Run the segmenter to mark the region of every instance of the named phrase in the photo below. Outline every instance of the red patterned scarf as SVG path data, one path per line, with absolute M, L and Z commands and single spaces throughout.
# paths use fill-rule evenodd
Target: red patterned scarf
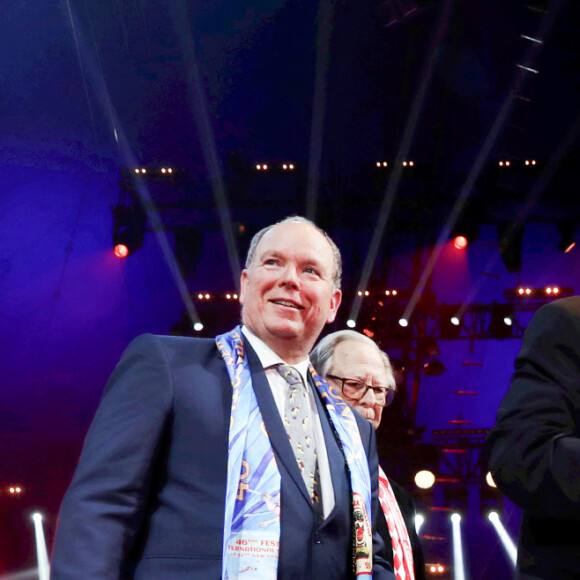
M 379 499 L 381 507 L 385 516 L 392 544 L 393 558 L 393 564 L 396 580 L 415 580 L 413 558 L 410 538 L 405 523 L 396 498 L 386 475 L 379 465 Z

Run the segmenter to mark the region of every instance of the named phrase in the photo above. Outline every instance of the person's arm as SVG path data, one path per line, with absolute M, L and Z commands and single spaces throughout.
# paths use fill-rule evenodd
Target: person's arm
M 529 513 L 541 517 L 580 518 L 580 297 L 556 302 L 543 307 L 536 313 L 525 332 L 522 349 L 516 360 L 516 369 L 508 392 L 498 410 L 496 423 L 486 440 L 491 472 L 500 489 L 517 505 Z
M 152 479 L 155 460 L 160 451 L 166 424 L 171 411 L 173 393 L 171 376 L 160 341 L 152 335 L 145 335 L 135 340 L 127 349 L 107 384 L 102 400 L 89 430 L 80 459 L 71 484 L 62 503 L 53 553 L 51 580 L 106 579 L 117 579 L 121 577 L 126 556 L 131 549 L 146 511 L 147 496 Z

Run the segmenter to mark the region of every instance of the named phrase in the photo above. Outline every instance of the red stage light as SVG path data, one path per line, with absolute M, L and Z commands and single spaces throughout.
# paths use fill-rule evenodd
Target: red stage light
M 459 250 L 464 250 L 468 245 L 468 241 L 466 237 L 459 235 L 454 238 L 453 243 L 454 247 Z
M 122 258 L 122 259 L 126 258 L 129 254 L 129 250 L 127 246 L 123 244 L 117 244 L 114 248 L 114 253 L 118 258 Z

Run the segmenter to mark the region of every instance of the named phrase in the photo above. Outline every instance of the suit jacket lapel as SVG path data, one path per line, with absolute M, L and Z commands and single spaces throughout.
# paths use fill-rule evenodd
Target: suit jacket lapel
M 248 341 L 244 341 L 252 376 L 253 387 L 272 447 L 278 460 L 282 463 L 296 485 L 300 490 L 306 502 L 311 508 L 311 500 L 299 470 L 298 465 L 284 426 L 272 394 L 271 389 L 259 359 L 251 347 Z
M 347 484 L 345 462 L 345 458 L 337 440 L 338 435 L 334 435 L 334 429 L 329 418 L 328 413 L 315 386 L 311 385 L 315 392 L 315 398 L 325 441 L 325 444 L 334 492 L 335 503 L 334 508 L 328 516 L 326 521 L 330 520 L 335 512 L 342 496 L 344 493 L 344 485 Z

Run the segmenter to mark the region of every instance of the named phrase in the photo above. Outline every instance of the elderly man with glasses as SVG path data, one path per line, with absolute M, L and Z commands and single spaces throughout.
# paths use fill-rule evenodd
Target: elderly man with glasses
M 393 401 L 396 391 L 396 384 L 389 358 L 370 338 L 351 330 L 344 330 L 330 334 L 320 341 L 310 355 L 311 362 L 323 378 L 342 395 L 346 402 L 370 422 L 376 430 L 380 423 L 383 409 Z M 385 517 L 377 519 L 379 531 L 388 550 L 390 546 L 393 565 L 397 580 L 425 579 L 425 567 L 421 547 L 414 526 L 415 507 L 411 495 L 389 478 L 379 466 L 379 498 Z

